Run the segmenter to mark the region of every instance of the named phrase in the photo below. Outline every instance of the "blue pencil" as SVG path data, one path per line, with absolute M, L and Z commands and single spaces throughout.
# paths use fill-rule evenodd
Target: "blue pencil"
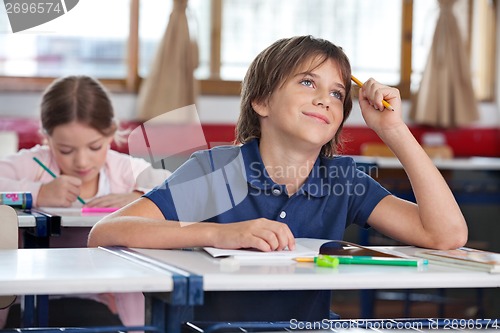
M 46 166 L 36 157 L 33 157 L 33 160 L 39 164 L 42 168 L 54 178 L 57 178 L 57 176 Z M 81 203 L 85 205 L 86 203 L 79 195 L 77 198 Z

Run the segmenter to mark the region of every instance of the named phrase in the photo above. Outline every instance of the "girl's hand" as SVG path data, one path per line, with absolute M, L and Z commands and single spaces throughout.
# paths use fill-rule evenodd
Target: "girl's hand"
M 215 225 L 217 229 L 214 235 L 215 237 L 213 246 L 219 248 L 233 249 L 246 248 L 254 248 L 264 252 L 288 249 L 293 250 L 295 247 L 295 240 L 291 231 L 287 225 L 283 223 L 263 218 L 241 222 Z
M 365 82 L 359 92 L 359 101 L 363 117 L 369 127 L 379 134 L 384 131 L 393 129 L 403 124 L 404 124 L 401 114 L 401 100 L 399 90 L 395 88 L 383 85 L 371 78 Z M 381 100 L 385 100 L 394 108 L 394 112 L 385 108 Z
M 82 184 L 81 180 L 78 178 L 66 175 L 62 175 L 48 183 L 43 184 L 40 188 L 37 199 L 36 206 L 59 207 L 70 207 L 77 199 L 80 193 L 80 188 Z
M 120 208 L 128 204 L 141 197 L 143 193 L 142 192 L 134 191 L 135 192 L 120 194 L 111 194 L 96 198 L 87 202 L 85 206 L 90 207 L 116 207 Z

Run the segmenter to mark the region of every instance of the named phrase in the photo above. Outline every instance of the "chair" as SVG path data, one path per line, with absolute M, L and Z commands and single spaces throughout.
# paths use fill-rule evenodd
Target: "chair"
M 0 250 L 5 249 L 18 249 L 18 219 L 16 211 L 12 207 L 5 205 L 0 205 Z M 13 295 L 11 296 L 0 296 L 0 309 L 6 308 L 13 304 L 17 296 Z

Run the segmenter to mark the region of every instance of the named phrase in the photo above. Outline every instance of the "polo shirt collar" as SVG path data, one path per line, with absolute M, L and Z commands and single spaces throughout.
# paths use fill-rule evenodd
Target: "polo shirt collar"
M 265 170 L 259 148 L 259 139 L 254 139 L 241 146 L 241 151 L 245 165 L 247 181 L 250 186 L 257 189 L 268 191 L 272 191 L 278 189 L 283 192 L 286 192 L 286 186 L 275 183 L 270 177 L 266 170 Z M 318 157 L 306 181 L 296 194 L 301 194 L 316 197 L 322 197 L 328 194 L 328 186 L 324 186 L 329 184 L 328 175 L 321 166 L 323 164 L 321 158 Z

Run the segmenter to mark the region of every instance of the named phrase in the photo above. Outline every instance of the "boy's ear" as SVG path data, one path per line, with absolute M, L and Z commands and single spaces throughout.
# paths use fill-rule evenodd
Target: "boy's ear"
M 261 116 L 262 117 L 267 117 L 268 115 L 268 105 L 267 101 L 252 101 L 251 105 L 255 112 Z

